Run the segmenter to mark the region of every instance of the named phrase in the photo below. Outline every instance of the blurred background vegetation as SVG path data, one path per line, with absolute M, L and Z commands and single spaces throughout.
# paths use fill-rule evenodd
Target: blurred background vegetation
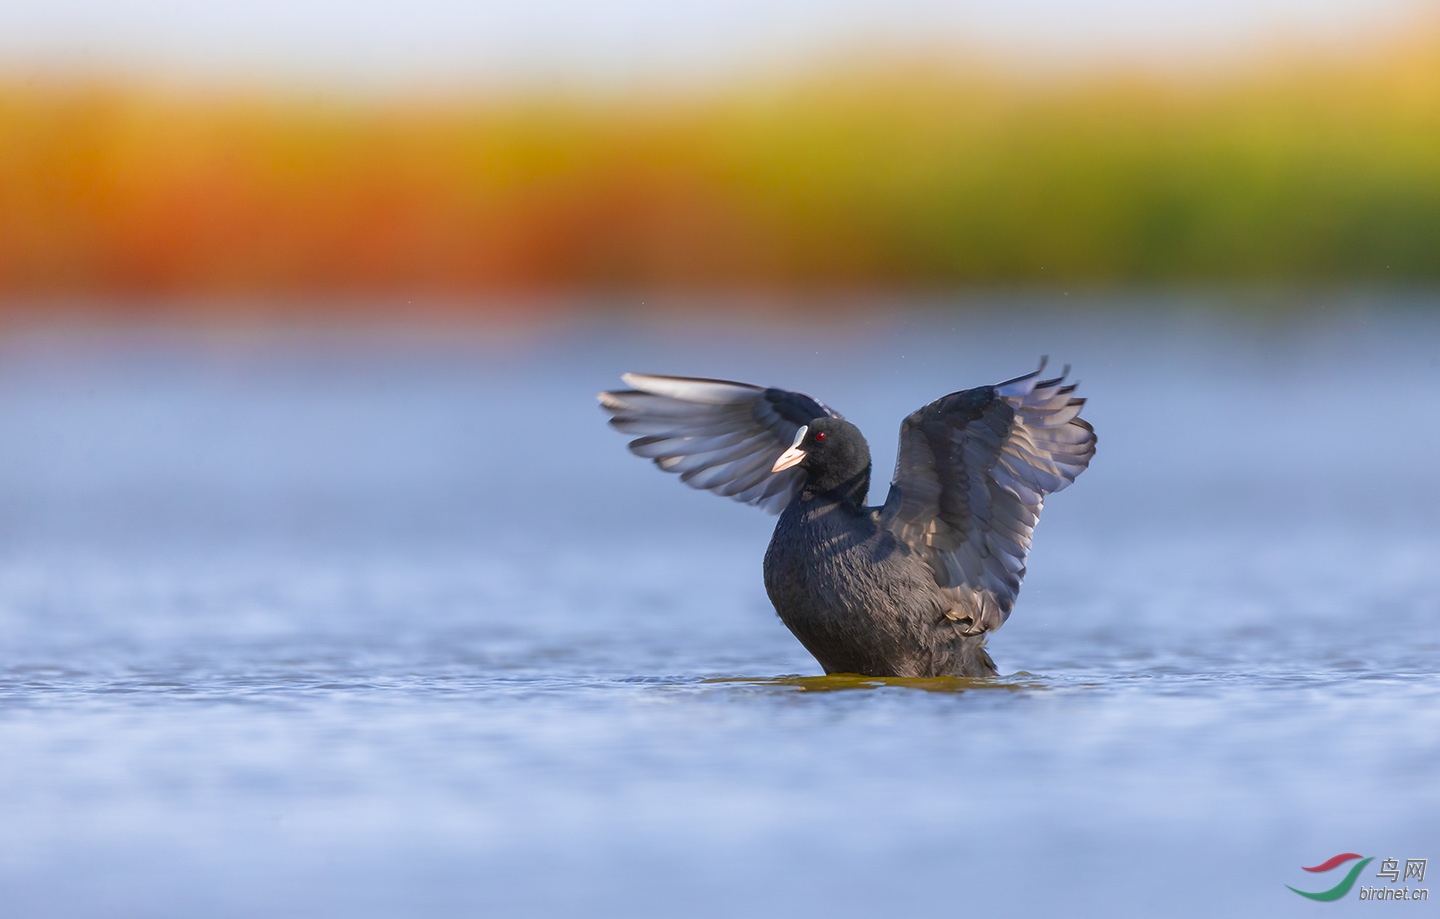
M 1429 284 L 1440 278 L 1440 28 L 1431 23 L 1353 49 L 1263 55 L 1192 71 L 1137 67 L 1064 69 L 1036 76 L 963 63 L 939 53 L 836 59 L 785 78 L 635 94 L 576 90 L 369 98 L 208 89 L 186 92 L 140 81 L 16 77 L 0 83 L 0 297 L 16 300 L 97 295 L 156 297 L 599 290 L 948 289 L 966 285 Z

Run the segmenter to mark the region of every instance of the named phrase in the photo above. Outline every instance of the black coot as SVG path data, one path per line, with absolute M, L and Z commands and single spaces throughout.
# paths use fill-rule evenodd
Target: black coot
M 763 564 L 766 589 L 781 619 L 828 672 L 879 676 L 988 676 L 997 673 L 985 647 L 986 635 L 1006 622 L 1025 573 L 1025 560 L 1045 496 L 1068 486 L 1088 465 L 1096 449 L 1093 428 L 1078 417 L 1084 403 L 1061 378 L 1040 380 L 1041 369 L 1006 382 L 950 394 L 907 416 L 901 427 L 897 468 L 884 506 L 865 507 L 871 471 L 869 448 L 860 430 L 817 400 L 803 394 L 727 381 L 637 374 L 621 377 L 631 389 L 601 393 L 598 399 L 618 430 L 636 436 L 629 449 L 693 486 L 781 513 Z

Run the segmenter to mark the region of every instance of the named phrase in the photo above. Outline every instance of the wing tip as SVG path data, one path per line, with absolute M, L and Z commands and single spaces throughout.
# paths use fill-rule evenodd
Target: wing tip
M 1031 390 L 1048 384 L 1044 382 L 1036 382 L 1047 366 L 1050 360 L 1049 355 L 1042 355 L 1036 369 L 1030 372 L 996 384 L 993 388 L 1003 396 L 1015 397 L 1028 395 Z M 1060 379 L 1063 380 L 1064 376 L 1070 372 L 1068 363 Z M 1019 391 L 1004 392 L 1008 388 Z
M 621 375 L 622 382 L 642 394 L 700 405 L 732 405 L 752 401 L 764 392 L 763 388 L 748 383 L 722 379 L 627 372 Z
M 619 413 L 633 410 L 633 406 L 627 402 L 627 397 L 646 394 L 631 388 L 630 390 L 620 390 L 602 391 L 596 396 L 600 409 L 612 413 Z

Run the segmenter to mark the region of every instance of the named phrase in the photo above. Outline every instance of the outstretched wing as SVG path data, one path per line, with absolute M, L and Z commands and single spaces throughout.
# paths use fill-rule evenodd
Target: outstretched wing
M 1009 617 L 1025 572 L 1025 561 L 1046 495 L 1065 488 L 1089 465 L 1097 443 L 1092 427 L 1078 417 L 1085 400 L 1072 397 L 1075 385 L 1064 385 L 1064 377 L 1040 381 L 1044 360 L 1037 371 L 1007 382 L 946 395 L 907 417 L 902 425 L 895 477 L 881 515 L 882 522 L 925 558 L 953 603 L 947 615 L 966 624 L 968 632 L 996 630 Z
M 729 381 L 626 373 L 621 378 L 632 389 L 599 393 L 600 407 L 611 415 L 610 425 L 627 434 L 642 435 L 628 444 L 632 453 L 652 459 L 661 470 L 678 474 L 687 485 L 761 507 L 775 514 L 786 506 L 800 487 L 805 472 L 797 467 L 772 474 L 771 469 L 780 455 L 793 444 L 799 428 L 822 416 L 841 417 L 823 404 L 805 394 Z

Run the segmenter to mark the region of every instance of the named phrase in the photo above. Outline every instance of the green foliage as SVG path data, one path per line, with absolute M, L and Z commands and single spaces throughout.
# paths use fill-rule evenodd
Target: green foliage
M 932 62 L 859 67 L 775 88 L 744 88 L 663 100 L 518 97 L 500 101 L 336 106 L 277 99 L 185 98 L 94 87 L 0 89 L 0 291 L 278 292 L 502 288 L 951 286 L 1033 284 L 1417 282 L 1440 279 L 1440 46 L 1431 33 L 1345 60 L 1300 59 L 1205 76 L 1083 75 L 1028 82 Z

